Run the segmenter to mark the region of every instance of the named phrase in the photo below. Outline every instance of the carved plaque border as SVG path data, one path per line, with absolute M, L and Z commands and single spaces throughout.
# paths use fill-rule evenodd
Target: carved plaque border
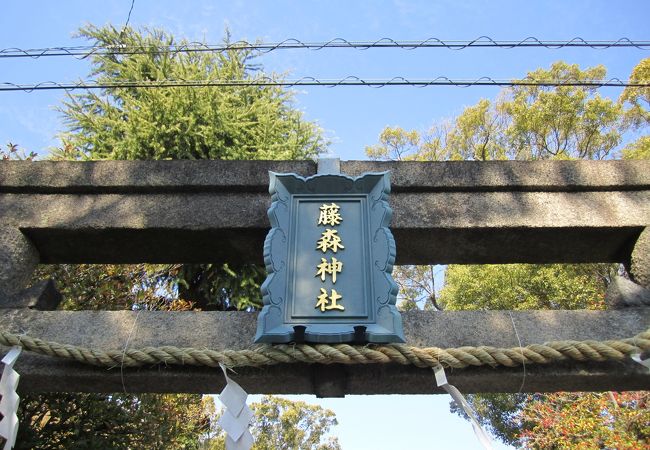
M 264 246 L 264 260 L 268 275 L 261 288 L 264 306 L 259 315 L 255 342 L 272 343 L 286 343 L 294 340 L 319 343 L 363 342 L 382 343 L 405 342 L 403 333 L 401 316 L 395 306 L 398 288 L 391 275 L 396 254 L 395 242 L 389 228 L 392 212 L 387 200 L 390 192 L 390 172 L 366 173 L 358 177 L 330 174 L 320 174 L 305 178 L 292 173 L 285 174 L 270 172 L 269 190 L 272 201 L 268 214 L 272 227 L 266 238 Z M 296 234 L 295 218 L 300 199 L 307 199 L 311 197 L 325 200 L 360 199 L 365 217 L 363 221 L 368 242 L 363 243 L 365 254 L 370 260 L 364 265 L 366 273 L 353 282 L 366 284 L 362 287 L 365 297 L 367 315 L 362 317 L 352 317 L 329 315 L 322 318 L 292 316 L 293 302 L 308 300 L 295 298 L 291 286 L 296 270 L 307 270 L 292 263 Z

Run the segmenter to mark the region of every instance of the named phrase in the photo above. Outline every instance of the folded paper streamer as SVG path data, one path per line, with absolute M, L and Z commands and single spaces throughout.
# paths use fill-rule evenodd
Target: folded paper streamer
M 451 395 L 454 400 L 464 411 L 469 416 L 474 431 L 478 439 L 486 450 L 493 450 L 492 444 L 490 438 L 480 425 L 473 410 L 461 393 L 455 386 L 448 384 L 443 366 L 441 365 L 436 365 L 433 369 L 438 387 L 442 388 Z
M 16 391 L 19 380 L 19 374 L 12 368 L 21 351 L 21 347 L 13 347 L 4 357 L 1 361 L 5 365 L 0 380 L 0 394 L 2 397 L 0 401 L 0 412 L 3 417 L 0 421 L 0 436 L 5 438 L 4 450 L 9 450 L 14 446 L 18 429 L 18 421 L 17 412 L 19 401 L 19 397 Z
M 645 358 L 644 360 L 641 353 L 634 353 L 630 355 L 632 359 L 633 360 L 638 363 L 644 366 L 649 370 L 650 370 L 650 358 Z
M 226 450 L 249 450 L 255 441 L 248 428 L 250 422 L 253 417 L 253 413 L 246 403 L 247 394 L 238 384 L 228 377 L 226 368 L 222 363 L 220 365 L 227 383 L 225 389 L 217 396 L 225 408 L 221 417 L 218 423 L 226 431 Z

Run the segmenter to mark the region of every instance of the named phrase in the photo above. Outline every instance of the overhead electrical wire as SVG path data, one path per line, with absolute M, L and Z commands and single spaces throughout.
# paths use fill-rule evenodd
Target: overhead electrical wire
M 120 34 L 121 36 L 122 37 L 126 30 L 129 24 L 135 3 L 135 0 L 132 0 L 131 3 L 130 8 L 128 12 L 127 18 L 125 23 Z
M 624 81 L 617 78 L 613 78 L 606 80 L 537 80 L 530 78 L 518 80 L 502 80 L 485 77 L 471 80 L 463 79 L 452 79 L 445 77 L 439 77 L 432 79 L 416 79 L 410 80 L 403 77 L 395 77 L 391 79 L 364 79 L 354 76 L 349 76 L 342 79 L 333 80 L 308 77 L 292 80 L 278 80 L 268 77 L 262 77 L 254 79 L 222 80 L 217 79 L 211 80 L 141 80 L 135 81 L 101 82 L 90 80 L 74 83 L 60 83 L 49 81 L 36 84 L 19 84 L 8 82 L 0 82 L 0 92 L 13 91 L 21 91 L 28 92 L 46 90 L 81 90 L 127 88 L 162 88 L 185 87 L 225 87 L 270 86 L 286 87 L 309 86 L 331 87 L 350 86 L 363 86 L 377 88 L 392 86 L 412 86 L 416 87 L 445 86 L 469 87 L 476 86 L 502 86 L 577 87 L 595 88 L 610 87 L 650 87 L 650 82 Z
M 303 49 L 315 50 L 348 48 L 362 50 L 381 48 L 396 48 L 410 50 L 422 48 L 444 48 L 452 50 L 462 50 L 470 48 L 538 48 L 557 49 L 579 47 L 587 47 L 593 49 L 632 48 L 643 50 L 650 50 L 650 41 L 644 40 L 634 41 L 626 37 L 615 40 L 588 40 L 578 37 L 566 41 L 550 40 L 541 40 L 532 36 L 521 40 L 495 40 L 487 36 L 481 36 L 472 40 L 444 40 L 437 38 L 430 38 L 423 40 L 395 40 L 391 38 L 384 38 L 373 41 L 352 41 L 341 38 L 318 42 L 306 42 L 293 38 L 273 43 L 239 41 L 231 43 L 215 45 L 197 42 L 165 46 L 132 46 L 124 44 L 118 44 L 110 46 L 67 46 L 30 49 L 6 48 L 0 50 L 0 58 L 35 58 L 62 56 L 71 56 L 82 59 L 95 55 L 125 55 L 155 53 L 223 52 L 231 50 L 251 50 L 266 53 L 278 50 Z

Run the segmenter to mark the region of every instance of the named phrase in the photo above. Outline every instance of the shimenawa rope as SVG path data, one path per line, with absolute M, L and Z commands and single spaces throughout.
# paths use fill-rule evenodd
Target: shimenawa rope
M 580 341 L 564 340 L 511 348 L 498 348 L 486 346 L 450 348 L 444 349 L 435 347 L 419 348 L 401 344 L 357 346 L 345 344 L 330 345 L 322 344 L 311 345 L 301 344 L 261 345 L 245 350 L 216 350 L 167 346 L 120 350 L 102 350 L 51 342 L 29 336 L 0 331 L 0 344 L 8 346 L 19 346 L 26 350 L 45 355 L 62 358 L 96 366 L 111 367 L 133 367 L 162 364 L 218 367 L 220 363 L 230 367 L 252 366 L 257 367 L 282 363 L 357 364 L 391 363 L 421 367 L 433 367 L 438 364 L 453 368 L 464 368 L 470 366 L 503 366 L 512 367 L 524 364 L 546 364 L 556 361 L 621 361 L 633 354 L 650 350 L 650 328 L 632 338 L 602 341 Z

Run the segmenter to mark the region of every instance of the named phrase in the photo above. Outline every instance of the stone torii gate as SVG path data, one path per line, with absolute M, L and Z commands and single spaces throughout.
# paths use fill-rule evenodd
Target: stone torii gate
M 249 349 L 255 334 L 256 312 L 55 311 L 59 296 L 50 282 L 25 290 L 25 285 L 37 263 L 177 263 L 262 262 L 263 241 L 268 229 L 268 171 L 314 175 L 318 165 L 310 161 L 159 161 L 27 162 L 5 161 L 0 168 L 0 331 L 99 350 L 170 346 L 233 351 Z M 393 220 L 391 226 L 397 245 L 397 264 L 621 262 L 627 266 L 636 284 L 621 279 L 611 285 L 608 297 L 613 308 L 605 311 L 527 311 L 403 312 L 404 333 L 410 346 L 448 348 L 488 346 L 510 348 L 553 341 L 622 340 L 650 329 L 650 309 L 646 307 L 650 282 L 650 161 L 420 162 L 342 161 L 340 171 L 351 176 L 372 171 L 391 170 Z M 219 392 L 224 386 L 223 374 L 214 368 L 157 364 L 108 370 L 48 356 L 25 352 L 16 363 L 22 392 L 74 391 L 93 392 Z M 434 387 L 430 369 L 398 364 L 319 364 L 293 363 L 237 368 L 236 380 L 250 393 L 313 394 L 320 396 L 342 396 L 346 394 L 404 394 L 445 392 Z M 574 359 L 512 367 L 469 367 L 448 372 L 449 381 L 464 392 L 507 392 L 633 390 L 650 388 L 650 371 L 626 356 L 614 361 L 578 361 Z

